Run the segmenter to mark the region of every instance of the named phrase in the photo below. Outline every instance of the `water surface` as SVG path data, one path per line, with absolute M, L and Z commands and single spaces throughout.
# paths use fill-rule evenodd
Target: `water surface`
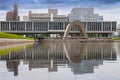
M 15 50 L 11 51 L 8 53 L 4 55 L 0 55 L 0 80 L 120 80 L 120 75 L 119 77 L 120 71 L 119 72 L 120 64 L 120 43 L 118 42 L 111 42 L 113 43 L 107 42 L 96 42 L 82 43 L 75 41 L 69 41 L 67 42 L 46 42 L 34 43 L 33 45 L 29 46 L 23 46 L 23 48 L 22 49 L 17 51 Z

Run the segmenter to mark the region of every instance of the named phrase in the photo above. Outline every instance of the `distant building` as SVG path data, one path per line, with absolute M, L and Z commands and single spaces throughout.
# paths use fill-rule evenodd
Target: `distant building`
M 50 9 L 49 7 L 48 12 L 49 14 L 53 14 L 55 16 L 59 15 L 58 14 L 58 9 Z
M 103 21 L 103 16 L 99 16 L 98 14 L 94 14 L 94 8 L 73 8 L 70 14 L 68 14 L 68 20 L 71 21 L 75 20 L 88 21 Z
M 23 16 L 23 21 L 29 21 L 29 17 L 27 16 Z
M 14 5 L 14 10 L 7 12 L 6 19 L 6 21 L 19 21 L 20 19 L 20 17 L 18 15 L 18 6 L 16 5 Z
M 65 15 L 58 15 L 58 9 L 48 9 L 48 13 L 33 13 L 30 11 L 29 10 L 29 15 L 28 16 L 24 16 L 23 19 L 25 21 L 67 21 L 67 16 Z
M 118 28 L 120 31 L 120 24 L 118 24 L 117 26 L 117 30 Z

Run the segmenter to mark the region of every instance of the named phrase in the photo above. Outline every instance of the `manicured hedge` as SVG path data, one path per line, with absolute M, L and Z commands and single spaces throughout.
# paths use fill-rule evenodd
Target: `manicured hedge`
M 25 37 L 19 35 L 6 33 L 2 32 L 0 32 L 0 38 L 4 38 L 15 39 L 28 39 L 33 40 L 33 38 L 29 38 Z

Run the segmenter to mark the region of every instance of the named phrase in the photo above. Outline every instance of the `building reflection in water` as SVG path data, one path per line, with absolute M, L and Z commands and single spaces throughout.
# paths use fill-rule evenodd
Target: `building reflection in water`
M 7 68 L 9 71 L 13 71 L 14 72 L 14 76 L 17 76 L 18 74 L 18 70 L 19 60 L 11 61 L 13 60 L 7 60 L 6 63 Z
M 14 74 L 15 76 L 18 75 L 18 65 L 20 65 L 20 60 L 23 60 L 23 64 L 25 65 L 29 65 L 29 70 L 31 70 L 35 68 L 48 68 L 48 71 L 51 72 L 57 72 L 58 70 L 58 66 L 63 66 L 67 64 L 70 69 L 71 67 L 71 71 L 76 75 L 77 74 L 82 74 L 93 73 L 94 71 L 94 67 L 98 67 L 99 65 L 103 65 L 103 61 L 106 60 L 113 61 L 117 59 L 116 51 L 115 51 L 113 47 L 113 43 L 106 43 L 102 42 L 97 43 L 93 42 L 94 43 L 83 43 L 71 41 L 72 42 L 53 42 L 39 43 L 35 43 L 35 45 L 31 47 L 25 47 L 24 50 L 18 52 L 14 52 L 14 50 L 11 54 L 0 56 L 1 61 L 2 60 L 6 60 L 6 65 L 8 70 L 10 71 L 14 71 Z

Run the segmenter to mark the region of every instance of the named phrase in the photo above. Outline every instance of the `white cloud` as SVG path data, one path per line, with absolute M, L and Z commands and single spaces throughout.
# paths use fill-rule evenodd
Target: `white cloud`
M 104 9 L 106 10 L 100 9 L 95 9 L 95 13 L 96 13 L 103 16 L 105 21 L 117 21 L 119 25 L 120 23 L 120 8 L 113 8 L 115 9 L 111 8 L 113 9 Z M 40 9 L 19 9 L 19 13 L 21 20 L 23 20 L 23 16 L 27 16 L 29 11 L 31 10 L 32 12 L 39 13 L 47 13 L 48 9 L 49 8 L 44 8 Z M 73 7 L 67 7 L 65 8 L 58 8 L 59 14 L 66 15 L 71 12 L 72 8 Z M 0 10 L 0 21 L 5 21 L 6 19 L 6 11 L 2 10 Z
M 120 24 L 120 8 L 115 8 L 117 9 L 109 9 L 105 10 L 99 9 L 95 10 L 95 13 L 97 13 L 103 16 L 105 21 L 117 21 L 118 24 Z
M 6 19 L 6 11 L 2 10 L 0 10 L 0 21 L 5 21 Z

